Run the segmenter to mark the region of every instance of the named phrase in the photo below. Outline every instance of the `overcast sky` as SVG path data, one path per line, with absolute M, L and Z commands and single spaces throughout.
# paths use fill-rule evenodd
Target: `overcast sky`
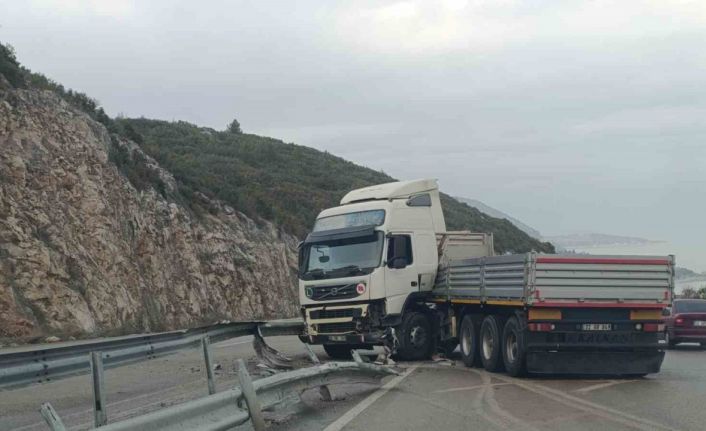
M 481 200 L 548 234 L 598 232 L 668 240 L 683 264 L 706 271 L 706 1 L 481 1 L 261 1 L 0 1 L 0 41 L 14 45 L 21 63 L 98 99 L 111 115 L 142 116 L 171 120 L 182 119 L 221 130 L 235 116 L 245 130 L 328 151 L 399 178 L 437 177 L 447 193 Z

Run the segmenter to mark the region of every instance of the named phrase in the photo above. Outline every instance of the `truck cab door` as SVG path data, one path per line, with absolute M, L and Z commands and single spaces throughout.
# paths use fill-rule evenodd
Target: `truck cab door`
M 390 234 L 387 241 L 385 277 L 385 283 L 387 302 L 387 313 L 400 313 L 405 299 L 411 292 L 415 292 L 419 290 L 419 277 L 414 257 L 412 234 Z

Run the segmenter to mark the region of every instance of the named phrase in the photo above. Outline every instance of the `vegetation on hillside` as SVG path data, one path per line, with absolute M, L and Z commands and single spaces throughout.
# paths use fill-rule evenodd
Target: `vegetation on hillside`
M 307 233 L 320 209 L 337 205 L 341 197 L 352 189 L 395 180 L 384 173 L 360 166 L 325 152 L 269 138 L 243 133 L 236 119 L 223 132 L 186 123 L 144 119 L 110 119 L 96 101 L 82 93 L 69 90 L 40 74 L 32 72 L 18 64 L 12 49 L 0 44 L 0 72 L 15 88 L 35 88 L 53 91 L 69 103 L 103 124 L 113 135 L 110 159 L 138 189 L 153 188 L 166 197 L 187 204 L 196 214 L 210 209 L 202 197 L 219 199 L 255 219 L 269 220 L 300 237 Z M 501 253 L 530 251 L 554 252 L 553 245 L 535 240 L 506 220 L 491 217 L 446 195 L 441 196 L 448 229 L 453 230 L 470 230 L 494 233 L 496 250 Z M 117 136 L 133 141 L 175 176 L 179 188 L 177 194 L 167 196 L 164 184 L 139 153 L 120 145 Z
M 678 298 L 687 299 L 706 299 L 706 286 L 697 289 L 691 288 L 684 288 L 681 293 L 677 295 Z
M 273 221 L 298 236 L 303 236 L 310 228 L 320 209 L 337 205 L 343 195 L 352 189 L 396 180 L 384 173 L 360 166 L 333 155 L 306 147 L 250 134 L 217 131 L 183 122 L 171 122 L 143 119 L 120 119 L 116 122 L 124 129 L 132 129 L 140 135 L 142 148 L 175 176 L 184 195 L 188 197 L 199 192 L 226 202 L 248 215 Z M 504 219 L 493 218 L 442 193 L 442 201 L 448 228 L 452 230 L 470 230 L 494 233 L 496 249 L 500 252 L 537 250 L 547 252 L 555 251 L 551 244 L 538 242 Z M 190 202 L 199 201 L 191 197 Z

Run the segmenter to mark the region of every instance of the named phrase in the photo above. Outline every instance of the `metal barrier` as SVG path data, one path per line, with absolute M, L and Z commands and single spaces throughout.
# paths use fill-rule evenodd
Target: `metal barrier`
M 183 349 L 200 346 L 206 336 L 212 343 L 235 337 L 255 334 L 259 331 L 266 335 L 296 335 L 303 331 L 303 322 L 293 319 L 280 321 L 262 322 L 232 322 L 185 330 L 154 334 L 128 336 L 83 343 L 70 346 L 54 346 L 23 351 L 0 354 L 0 389 L 6 389 L 88 373 L 91 369 L 90 352 L 100 352 L 102 363 L 105 368 L 112 368 L 171 354 Z
M 270 410 L 290 398 L 294 394 L 299 395 L 307 389 L 326 387 L 337 382 L 345 382 L 354 375 L 358 380 L 362 377 L 377 381 L 384 376 L 400 374 L 389 367 L 365 363 L 358 356 L 355 362 L 332 362 L 307 368 L 280 373 L 251 382 L 243 361 L 239 361 L 239 373 L 240 387 L 142 415 L 99 427 L 101 431 L 113 431 L 184 430 L 207 431 L 227 430 L 251 420 L 256 431 L 264 430 L 264 420 L 261 414 L 261 410 Z M 58 414 L 49 403 L 44 403 L 41 409 L 42 415 L 53 431 L 65 431 L 64 426 Z

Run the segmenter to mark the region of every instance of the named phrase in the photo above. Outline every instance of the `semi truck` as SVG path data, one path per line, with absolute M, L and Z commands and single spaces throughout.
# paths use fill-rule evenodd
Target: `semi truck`
M 348 356 L 352 349 L 392 344 L 399 359 L 422 360 L 439 351 L 449 354 L 459 347 L 462 363 L 519 376 L 526 373 L 642 375 L 659 372 L 665 353 L 659 340 L 664 328 L 661 311 L 670 304 L 673 292 L 674 256 L 605 256 L 566 254 L 543 254 L 532 251 L 518 254 L 495 255 L 492 233 L 447 232 L 436 180 L 425 179 L 382 184 L 351 191 L 342 198 L 339 206 L 321 211 L 311 231 L 299 247 L 299 296 L 305 329 L 300 338 L 305 343 L 320 344 L 333 359 Z

